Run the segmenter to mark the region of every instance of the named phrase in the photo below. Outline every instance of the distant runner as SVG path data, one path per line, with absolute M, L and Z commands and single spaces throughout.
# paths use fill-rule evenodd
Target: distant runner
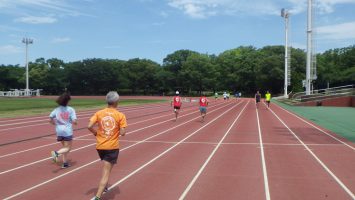
M 70 95 L 66 92 L 57 98 L 56 102 L 59 106 L 51 112 L 50 116 L 50 123 L 56 126 L 57 141 L 61 142 L 62 148 L 57 151 L 52 151 L 51 154 L 53 162 L 58 163 L 58 158 L 61 154 L 63 162 L 62 165 L 62 169 L 67 168 L 70 166 L 68 162 L 67 157 L 71 149 L 72 145 L 73 135 L 73 131 L 72 124 L 77 124 L 77 119 L 75 111 L 72 107 L 68 106 L 68 104 L 71 99 Z
M 236 100 L 238 100 L 239 96 L 239 92 L 236 92 L 234 96 L 235 96 Z
M 219 99 L 218 98 L 218 93 L 216 91 L 215 96 L 215 100 Z
M 228 99 L 227 98 L 227 94 L 228 93 L 224 92 L 223 95 L 224 100 Z
M 127 124 L 125 115 L 117 110 L 119 95 L 115 92 L 109 92 L 106 97 L 107 107 L 95 113 L 90 119 L 88 127 L 89 131 L 96 137 L 96 147 L 98 154 L 100 158 L 103 162 L 103 172 L 95 198 L 95 200 L 100 200 L 103 193 L 108 191 L 107 185 L 111 171 L 113 167 L 117 162 L 118 157 L 119 153 L 119 136 L 125 136 L 125 131 Z M 97 129 L 95 125 L 97 125 Z
M 258 90 L 256 94 L 255 95 L 256 105 L 257 109 L 259 107 L 259 103 L 261 98 L 261 95 Z
M 267 93 L 265 95 L 266 102 L 269 109 L 270 105 L 271 95 L 269 91 L 267 91 Z
M 199 104 L 201 106 L 199 107 L 202 118 L 201 122 L 204 122 L 204 119 L 207 113 L 207 107 L 209 102 L 207 98 L 203 95 L 200 98 Z
M 176 96 L 174 96 L 172 101 L 171 104 L 174 108 L 175 116 L 175 121 L 177 121 L 178 115 L 182 104 L 181 97 L 179 95 L 179 91 L 176 91 Z

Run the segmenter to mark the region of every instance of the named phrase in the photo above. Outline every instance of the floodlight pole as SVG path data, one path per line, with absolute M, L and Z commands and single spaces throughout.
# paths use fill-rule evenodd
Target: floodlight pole
M 312 46 L 312 10 L 313 0 L 308 0 L 308 10 L 307 29 L 307 55 L 306 74 L 306 95 L 310 95 L 311 93 L 311 81 L 312 83 L 311 76 L 311 72 Z
M 29 96 L 29 74 L 28 59 L 28 48 L 29 44 L 32 44 L 33 42 L 33 40 L 29 38 L 23 38 L 22 42 L 26 45 L 26 59 L 25 57 L 26 61 L 25 59 L 26 71 L 26 84 L 25 95 L 28 96 Z
M 288 51 L 289 43 L 288 39 L 289 29 L 289 12 L 284 9 L 282 9 L 281 12 L 281 18 L 282 16 L 285 20 L 285 59 L 284 82 L 284 97 L 287 98 L 288 98 L 288 73 L 289 65 L 288 67 L 289 61 L 288 63 L 289 58 Z

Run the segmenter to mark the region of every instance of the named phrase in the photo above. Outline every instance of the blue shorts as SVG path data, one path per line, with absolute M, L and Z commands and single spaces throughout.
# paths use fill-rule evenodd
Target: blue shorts
M 57 136 L 57 141 L 72 141 L 73 140 L 73 136 Z
M 202 113 L 206 113 L 207 112 L 207 108 L 203 106 L 200 106 L 200 112 Z

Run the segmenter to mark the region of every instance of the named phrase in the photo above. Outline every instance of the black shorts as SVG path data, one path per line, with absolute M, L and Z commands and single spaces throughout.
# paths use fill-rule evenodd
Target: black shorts
M 57 136 L 57 141 L 72 141 L 73 140 L 73 136 Z
M 117 162 L 118 157 L 119 153 L 119 149 L 107 150 L 103 150 L 97 149 L 98 154 L 101 160 L 104 160 L 111 163 L 112 164 L 116 164 Z
M 256 99 L 256 103 L 259 103 L 260 101 L 260 99 Z
M 269 104 L 271 102 L 269 101 L 265 101 Z
M 180 106 L 174 106 L 174 109 L 180 110 Z

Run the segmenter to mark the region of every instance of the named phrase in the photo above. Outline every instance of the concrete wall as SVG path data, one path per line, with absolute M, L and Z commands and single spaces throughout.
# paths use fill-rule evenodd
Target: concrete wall
M 348 97 L 340 97 L 336 98 L 328 99 L 318 101 L 304 102 L 296 105 L 301 106 L 317 106 L 317 103 L 318 105 L 320 101 L 321 102 L 321 106 L 325 106 L 342 107 L 355 107 L 355 96 L 352 96 Z

